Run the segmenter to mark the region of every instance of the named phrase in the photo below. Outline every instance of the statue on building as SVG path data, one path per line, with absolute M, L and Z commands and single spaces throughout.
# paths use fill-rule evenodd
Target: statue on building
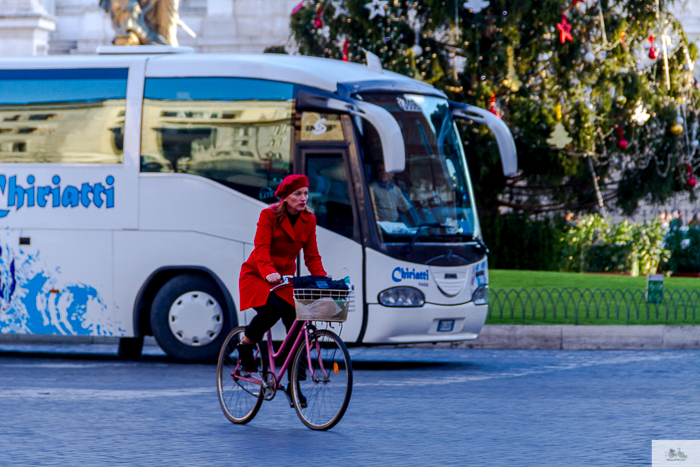
M 179 0 L 100 0 L 100 6 L 109 14 L 116 32 L 116 36 L 113 42 L 114 45 L 152 45 L 156 44 L 178 46 L 177 35 L 177 26 L 181 27 L 194 38 L 196 36 L 192 31 L 180 18 L 178 10 L 179 6 Z

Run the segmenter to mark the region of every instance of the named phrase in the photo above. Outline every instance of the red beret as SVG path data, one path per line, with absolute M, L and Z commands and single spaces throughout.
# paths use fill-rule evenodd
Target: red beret
M 275 195 L 278 198 L 283 199 L 297 190 L 304 187 L 309 187 L 308 177 L 304 175 L 294 174 L 286 177 L 283 180 L 276 190 Z

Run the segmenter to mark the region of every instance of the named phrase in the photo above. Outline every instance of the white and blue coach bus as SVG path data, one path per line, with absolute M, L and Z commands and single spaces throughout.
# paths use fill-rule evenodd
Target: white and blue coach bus
M 96 56 L 4 58 L 0 69 L 0 333 L 109 336 L 119 337 L 121 355 L 140 355 L 145 335 L 152 335 L 165 352 L 180 360 L 198 361 L 214 359 L 229 328 L 249 322 L 254 311 L 239 309 L 238 279 L 241 265 L 251 252 L 259 211 L 275 200 L 273 193 L 286 174 L 305 173 L 310 179 L 310 203 L 317 217 L 319 247 L 327 271 L 338 279 L 349 275 L 355 294 L 341 337 L 350 344 L 387 344 L 458 341 L 476 338 L 486 319 L 488 296 L 487 252 L 481 234 L 465 156 L 455 124 L 456 117 L 487 124 L 496 136 L 506 174 L 516 171 L 515 145 L 505 123 L 486 111 L 448 101 L 441 91 L 410 78 L 358 64 L 311 57 L 276 55 L 202 55 L 191 53 L 145 54 L 113 47 Z M 278 324 L 273 335 L 281 339 L 285 330 Z

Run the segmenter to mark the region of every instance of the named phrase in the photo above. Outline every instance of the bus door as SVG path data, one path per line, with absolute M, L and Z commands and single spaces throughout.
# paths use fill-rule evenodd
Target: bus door
M 307 175 L 309 179 L 309 204 L 314 211 L 317 223 L 317 237 L 318 245 L 325 269 L 335 279 L 349 278 L 352 291 L 347 323 L 343 324 L 342 335 L 343 339 L 350 342 L 357 340 L 362 326 L 363 314 L 363 253 L 356 204 L 353 199 L 347 144 L 339 142 L 297 142 L 295 165 L 297 172 Z M 301 257 L 298 260 L 300 275 L 310 274 Z M 339 333 L 339 327 L 334 330 Z

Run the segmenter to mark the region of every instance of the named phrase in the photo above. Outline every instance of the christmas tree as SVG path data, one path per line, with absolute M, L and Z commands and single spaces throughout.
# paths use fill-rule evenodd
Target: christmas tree
M 520 172 L 507 180 L 502 176 L 496 146 L 485 126 L 461 126 L 467 156 L 482 212 L 502 207 L 531 212 L 566 210 L 582 211 L 618 207 L 631 214 L 643 198 L 658 203 L 683 190 L 692 192 L 695 182 L 693 174 L 700 164 L 698 125 L 698 89 L 692 75 L 698 49 L 687 40 L 677 19 L 668 12 L 670 2 L 662 0 L 607 1 L 603 0 L 435 0 L 417 1 L 395 0 L 306 0 L 297 7 L 292 17 L 292 46 L 298 53 L 364 63 L 366 50 L 379 56 L 385 68 L 431 84 L 443 90 L 453 100 L 490 109 L 503 118 L 512 131 L 518 150 Z

